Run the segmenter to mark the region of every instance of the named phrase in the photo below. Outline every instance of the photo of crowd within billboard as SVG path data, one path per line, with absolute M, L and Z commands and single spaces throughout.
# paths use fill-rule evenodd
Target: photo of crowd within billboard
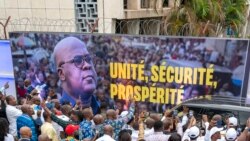
M 14 66 L 14 70 L 17 86 L 17 96 L 22 97 L 35 91 L 44 99 L 48 97 L 60 99 L 61 103 L 69 103 L 73 105 L 80 101 L 83 104 L 91 105 L 94 111 L 98 107 L 102 109 L 117 108 L 121 111 L 126 107 L 127 100 L 132 92 L 138 104 L 139 110 L 146 109 L 152 111 L 161 112 L 179 103 L 195 97 L 211 95 L 216 96 L 231 97 L 234 99 L 240 99 L 243 80 L 246 62 L 246 54 L 248 46 L 248 40 L 204 38 L 171 37 L 116 35 L 101 35 L 58 33 L 10 33 L 11 46 Z
M 0 92 L 3 94 L 16 96 L 15 82 L 13 70 L 12 57 L 11 53 L 10 44 L 8 40 L 0 40 L 0 61 L 1 59 L 0 66 Z

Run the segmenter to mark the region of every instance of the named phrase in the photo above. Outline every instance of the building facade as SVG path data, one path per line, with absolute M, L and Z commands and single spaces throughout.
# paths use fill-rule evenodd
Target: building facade
M 97 0 L 0 0 L 0 22 L 5 23 L 8 17 L 11 17 L 10 21 L 8 25 L 7 32 L 14 31 L 39 31 L 62 32 L 82 32 L 86 33 L 93 32 L 98 32 L 98 28 L 95 28 L 92 32 L 92 27 L 97 26 L 98 19 Z M 0 26 L 0 39 L 3 35 L 3 28 L 4 27 Z
M 75 9 L 76 15 L 77 31 L 86 33 L 94 32 L 98 32 L 98 28 L 96 27 L 94 30 L 94 26 L 97 25 L 98 19 L 97 21 L 98 17 L 97 0 L 75 0 Z
M 98 0 L 98 11 L 99 23 L 98 27 L 100 33 L 113 33 L 136 34 L 155 34 L 159 35 L 160 31 L 161 23 L 160 25 L 162 16 L 168 12 L 169 12 L 170 8 L 174 6 L 174 1 L 176 0 L 167 0 L 161 1 L 157 0 Z
M 71 1 L 73 0 L 0 0 L 0 21 L 5 24 L 5 20 L 10 16 L 12 17 L 8 26 L 8 31 L 56 31 L 54 32 L 61 31 L 65 31 L 69 32 L 72 31 L 76 31 L 75 20 L 75 13 L 74 2 Z M 2 27 L 0 27 L 0 31 L 2 32 Z

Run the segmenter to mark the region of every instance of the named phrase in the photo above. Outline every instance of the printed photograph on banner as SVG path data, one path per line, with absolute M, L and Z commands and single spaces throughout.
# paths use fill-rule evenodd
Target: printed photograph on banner
M 15 97 L 16 97 L 16 89 L 14 76 L 13 65 L 10 43 L 8 40 L 0 40 L 0 61 L 0 95 L 11 95 Z
M 132 96 L 137 103 L 139 113 L 142 110 L 161 112 L 185 101 L 196 98 L 225 97 L 231 99 L 241 99 L 242 95 L 243 78 L 245 69 L 248 45 L 248 40 L 205 38 L 151 36 L 109 35 L 105 34 L 101 35 L 69 33 L 32 33 L 12 32 L 10 36 L 11 45 L 15 75 L 17 86 L 17 92 L 19 97 L 32 93 L 37 93 L 42 99 L 46 99 L 47 97 L 59 99 L 61 104 L 68 103 L 73 106 L 79 104 L 85 107 L 91 106 L 95 113 L 105 112 L 109 108 L 119 109 L 120 112 L 128 108 L 128 101 Z

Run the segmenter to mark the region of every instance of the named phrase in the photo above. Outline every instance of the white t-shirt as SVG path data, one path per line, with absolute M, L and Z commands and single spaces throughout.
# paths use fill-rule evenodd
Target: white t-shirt
M 104 134 L 104 135 L 96 140 L 97 141 L 115 141 L 111 136 Z
M 17 132 L 16 119 L 20 116 L 22 115 L 22 111 L 16 108 L 15 106 L 7 105 L 6 108 L 6 113 L 8 120 L 10 124 L 9 125 L 9 133 L 14 136 L 17 136 Z
M 59 140 L 61 139 L 60 135 L 61 134 L 59 133 L 64 131 L 62 127 L 56 123 L 52 121 L 52 123 L 51 121 L 52 125 L 56 131 L 58 136 Z
M 7 134 L 7 136 L 5 136 L 4 141 L 15 141 L 13 136 L 11 134 Z

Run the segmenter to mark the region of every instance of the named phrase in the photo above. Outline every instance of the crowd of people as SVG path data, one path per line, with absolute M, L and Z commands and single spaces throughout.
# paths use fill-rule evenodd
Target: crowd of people
M 250 117 L 246 123 L 246 127 L 241 131 L 237 130 L 238 124 L 238 119 L 235 117 L 228 117 L 224 120 L 221 115 L 215 114 L 209 120 L 207 115 L 202 115 L 201 121 L 197 120 L 192 110 L 185 106 L 184 106 L 182 111 L 177 114 L 174 111 L 166 110 L 163 114 L 151 113 L 145 110 L 139 111 L 136 107 L 132 96 L 129 100 L 129 109 L 120 113 L 119 115 L 119 110 L 110 109 L 94 115 L 91 107 L 81 107 L 80 102 L 78 102 L 74 107 L 69 103 L 61 104 L 57 98 L 48 98 L 45 100 L 41 100 L 38 95 L 38 93 L 30 93 L 31 99 L 27 98 L 19 104 L 14 96 L 2 93 L 1 91 L 0 96 L 1 101 L 0 118 L 0 141 L 13 141 L 17 140 L 22 141 L 78 141 L 131 141 L 250 141 Z
M 13 33 L 12 37 L 12 51 L 14 52 L 25 48 L 25 41 L 14 41 L 14 39 L 24 35 L 35 42 L 35 48 L 30 47 L 34 54 L 25 54 L 23 59 L 16 59 L 14 55 L 14 74 L 17 81 L 17 93 L 16 97 L 5 92 L 8 87 L 8 82 L 3 88 L 0 95 L 1 102 L 0 117 L 0 125 L 4 126 L 0 129 L 1 141 L 24 140 L 38 141 L 50 140 L 54 141 L 61 140 L 70 141 L 77 140 L 86 141 L 91 140 L 104 141 L 108 140 L 127 141 L 182 141 L 191 141 L 200 140 L 209 141 L 224 140 L 229 141 L 234 140 L 243 141 L 247 141 L 250 137 L 248 132 L 250 127 L 250 120 L 247 121 L 246 127 L 243 131 L 236 130 L 238 125 L 237 117 L 229 117 L 225 120 L 219 115 L 215 115 L 210 119 L 205 115 L 200 119 L 191 114 L 188 107 L 183 107 L 183 111 L 178 113 L 169 110 L 172 105 L 162 105 L 157 103 L 139 102 L 135 102 L 132 95 L 128 100 L 110 99 L 109 84 L 112 83 L 116 84 L 121 83 L 125 85 L 135 85 L 151 86 L 152 82 L 135 81 L 118 79 L 111 79 L 109 75 L 109 62 L 138 63 L 143 59 L 145 62 L 146 73 L 150 74 L 149 70 L 152 65 L 159 65 L 163 59 L 189 60 L 201 62 L 209 62 L 217 65 L 229 67 L 231 63 L 225 61 L 220 54 L 214 55 L 206 49 L 195 51 L 196 44 L 200 44 L 204 43 L 204 39 L 162 39 L 154 37 L 123 37 L 99 36 L 48 34 L 43 33 L 22 35 Z M 192 95 L 213 93 L 210 87 L 203 86 L 193 86 L 186 97 L 192 97 Z M 174 88 L 179 84 L 157 83 L 157 87 Z M 240 62 L 234 62 L 233 68 L 239 66 Z M 123 44 L 131 42 L 133 45 Z M 197 127 L 198 122 L 203 124 Z M 185 86 L 186 89 L 191 86 Z

